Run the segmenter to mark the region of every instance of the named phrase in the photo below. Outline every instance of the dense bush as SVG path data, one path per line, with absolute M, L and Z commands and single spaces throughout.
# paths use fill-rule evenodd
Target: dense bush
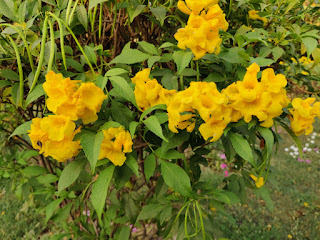
M 12 1 L 0 0 L 1 28 L 0 53 L 2 66 L 0 71 L 1 103 L 1 141 L 0 176 L 7 189 L 15 190 L 19 198 L 34 196 L 36 200 L 46 202 L 46 221 L 55 221 L 64 231 L 56 237 L 113 239 L 192 238 L 215 239 L 213 211 L 222 212 L 225 204 L 246 203 L 247 189 L 254 188 L 256 194 L 265 200 L 267 208 L 272 211 L 273 207 L 268 190 L 264 185 L 270 173 L 270 162 L 280 138 L 277 128 L 281 127 L 289 133 L 303 155 L 299 135 L 312 133 L 315 117 L 320 117 L 320 103 L 315 101 L 319 90 L 320 55 L 319 42 L 319 6 L 299 1 L 220 1 L 164 1 L 42 0 Z M 226 177 L 216 178 L 223 170 Z M 217 158 L 217 153 L 225 154 L 223 158 Z

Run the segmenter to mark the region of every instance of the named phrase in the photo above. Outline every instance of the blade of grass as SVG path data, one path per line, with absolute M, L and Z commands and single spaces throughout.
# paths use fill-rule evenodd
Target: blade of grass
M 101 38 L 102 30 L 102 22 L 103 8 L 103 3 L 100 3 L 100 7 L 99 22 L 99 33 L 98 31 L 99 40 Z

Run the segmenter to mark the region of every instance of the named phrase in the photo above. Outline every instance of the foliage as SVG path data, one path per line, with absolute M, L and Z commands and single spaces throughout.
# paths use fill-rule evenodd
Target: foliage
M 149 239 L 156 236 L 168 239 L 215 238 L 212 209 L 223 210 L 224 206 L 246 202 L 246 193 L 251 189 L 266 202 L 266 207 L 272 212 L 274 206 L 265 183 L 268 179 L 274 147 L 281 140 L 277 130 L 280 126 L 290 134 L 302 153 L 301 143 L 297 135 L 310 133 L 316 116 L 320 117 L 320 104 L 310 97 L 317 97 L 320 61 L 318 7 L 297 1 L 221 1 L 218 6 L 216 1 L 140 1 L 18 0 L 12 1 L 0 0 L 1 9 L 0 74 L 2 147 L 0 177 L 8 181 L 20 198 L 32 196 L 45 202 L 46 222 L 54 221 L 64 229 L 64 236 L 75 238 L 126 239 L 132 238 Z M 226 176 L 217 181 L 206 175 L 221 163 L 227 166 Z M 212 156 L 216 151 L 226 153 L 224 162 Z M 290 103 L 287 95 L 296 96 L 297 92 L 308 100 L 297 98 Z

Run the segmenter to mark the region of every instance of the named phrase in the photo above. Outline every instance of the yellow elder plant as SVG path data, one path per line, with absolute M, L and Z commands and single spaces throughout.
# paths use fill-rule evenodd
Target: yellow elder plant
M 293 82 L 286 74 L 290 67 L 296 67 L 299 63 L 289 64 L 276 60 L 273 51 L 279 47 L 254 53 L 253 48 L 267 43 L 263 36 L 267 31 L 261 28 L 253 29 L 244 25 L 239 30 L 229 25 L 233 6 L 227 7 L 215 0 L 197 1 L 196 0 L 177 1 L 174 9 L 177 21 L 186 20 L 186 24 L 173 33 L 161 32 L 160 46 L 138 40 L 134 34 L 134 43 L 126 44 L 120 54 L 103 50 L 104 45 L 82 47 L 78 40 L 74 39 L 87 71 L 78 73 L 67 64 L 72 61 L 58 58 L 50 57 L 47 71 L 39 77 L 41 69 L 35 71 L 34 80 L 28 87 L 30 92 L 27 98 L 21 97 L 20 108 L 26 108 L 39 94 L 46 95 L 36 111 L 36 105 L 28 110 L 36 112 L 36 117 L 20 126 L 11 136 L 27 133 L 25 141 L 40 154 L 39 158 L 49 170 L 43 169 L 44 179 L 38 176 L 37 180 L 47 189 L 52 201 L 46 208 L 46 221 L 69 215 L 79 223 L 81 230 L 72 232 L 72 236 L 80 237 L 84 229 L 95 237 L 114 239 L 140 237 L 133 229 L 144 233 L 143 238 L 159 237 L 189 239 L 197 235 L 214 236 L 213 230 L 207 229 L 213 221 L 212 209 L 221 209 L 222 205 L 242 202 L 247 188 L 252 188 L 269 202 L 266 187 L 274 146 L 281 141 L 277 130 L 280 126 L 288 132 L 302 152 L 299 135 L 312 133 L 316 117 L 320 117 L 320 103 L 314 98 L 289 98 L 288 84 Z M 60 29 L 61 23 L 72 34 L 73 19 L 70 4 L 66 16 L 67 22 L 53 14 L 47 14 L 44 29 L 54 36 L 52 21 L 57 21 Z M 153 5 L 144 13 L 165 30 L 174 22 L 162 16 L 166 7 Z M 259 12 L 250 8 L 245 13 L 246 21 L 267 28 L 272 22 L 269 18 L 261 17 Z M 130 26 L 141 23 L 138 12 L 143 8 L 127 5 L 128 14 L 125 19 Z M 308 57 L 297 58 L 304 66 L 317 64 Z M 74 6 L 81 24 L 85 24 L 80 13 L 86 6 L 79 4 L 79 10 Z M 103 4 L 93 6 L 91 1 L 86 7 L 92 7 L 94 15 Z M 64 51 L 64 33 L 60 31 L 61 51 Z M 223 178 L 221 170 L 226 168 L 228 173 Z M 277 65 L 286 67 L 286 71 L 278 70 Z M 212 184 L 212 179 L 218 178 L 219 184 Z M 220 153 L 225 155 L 225 159 L 217 158 Z M 112 34 L 117 34 L 117 27 L 112 30 Z M 268 59 L 272 52 L 274 60 Z M 124 3 L 120 9 L 127 9 Z M 118 5 L 112 5 L 115 12 Z M 229 14 L 223 11 L 229 8 Z M 141 33 L 144 28 L 139 25 Z M 55 211 L 60 206 L 62 210 Z

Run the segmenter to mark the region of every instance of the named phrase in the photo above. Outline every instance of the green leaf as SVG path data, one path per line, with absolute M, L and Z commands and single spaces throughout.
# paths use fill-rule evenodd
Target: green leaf
M 0 14 L 1 14 L 7 17 L 14 22 L 19 22 L 19 18 L 18 16 L 17 9 L 14 4 L 14 1 L 10 0 L 0 0 Z
M 191 52 L 179 51 L 175 51 L 173 54 L 173 59 L 177 66 L 177 71 L 179 75 L 189 64 L 192 59 L 193 55 L 193 53 Z
M 129 131 L 133 140 L 134 136 L 136 129 L 139 124 L 139 123 L 134 121 L 130 123 L 129 126 Z
M 88 10 L 90 10 L 99 4 L 105 2 L 109 0 L 90 0 L 89 2 L 89 6 Z
M 305 46 L 307 51 L 308 58 L 312 52 L 317 48 L 318 41 L 314 38 L 310 37 L 305 37 L 307 38 L 302 38 L 302 42 Z
M 221 82 L 226 81 L 226 78 L 221 74 L 217 72 L 212 72 L 214 73 L 210 73 L 203 81 L 208 82 Z
M 138 216 L 137 221 L 140 220 L 145 220 L 155 218 L 160 212 L 164 207 L 163 205 L 159 204 L 149 204 L 145 206 L 144 206 L 142 210 L 141 211 Z
M 116 101 L 112 101 L 111 110 L 111 114 L 113 119 L 117 122 L 123 125 L 127 129 L 132 121 L 134 121 L 133 117 L 132 112 L 128 107 Z
M 276 47 L 272 49 L 272 52 L 275 63 L 285 52 L 286 51 L 282 50 L 284 49 L 278 46 L 276 46 Z
M 72 162 L 65 167 L 62 172 L 58 183 L 58 192 L 60 192 L 71 185 L 79 176 L 81 172 L 85 166 L 87 161 L 85 160 L 87 159 L 79 159 Z
M 284 15 L 290 11 L 298 2 L 299 4 L 299 0 L 291 0 L 287 2 L 289 2 L 289 3 L 286 9 L 286 10 L 283 15 Z
M 119 55 L 112 60 L 109 64 L 121 63 L 126 64 L 132 64 L 144 62 L 146 60 L 151 56 L 136 49 L 124 48 L 120 55 Z
M 259 126 L 257 130 L 260 132 L 260 133 L 264 139 L 267 145 L 267 147 L 269 155 L 271 155 L 273 148 L 274 141 L 274 137 L 272 131 L 268 128 L 260 127 Z
M 140 41 L 142 42 L 138 42 L 139 46 L 145 51 L 148 53 L 155 55 L 159 55 L 158 52 L 157 48 L 152 44 L 144 41 Z
M 160 216 L 160 223 L 161 225 L 167 220 L 171 217 L 172 213 L 172 207 L 171 205 L 166 207 L 161 211 Z
M 156 105 L 150 108 L 149 108 L 142 113 L 140 117 L 140 122 L 143 121 L 144 118 L 150 113 L 155 110 L 161 109 L 162 110 L 167 110 L 167 106 L 164 104 L 158 104 L 160 105 Z
M 105 123 L 98 129 L 101 130 L 108 129 L 112 127 L 113 128 L 117 128 L 122 126 L 120 123 L 112 121 L 109 121 Z
M 159 56 L 151 56 L 148 60 L 148 68 L 150 68 L 151 69 L 155 62 L 157 62 L 161 60 L 161 57 Z
M 26 100 L 25 105 L 26 106 L 36 100 L 40 97 L 44 95 L 45 93 L 44 89 L 43 88 L 42 84 L 38 85 L 37 85 L 28 96 Z
M 160 6 L 153 8 L 154 7 L 150 7 L 150 9 L 153 14 L 159 21 L 161 25 L 161 27 L 164 23 L 164 19 L 165 21 L 167 11 L 165 7 L 161 6 Z
M 220 53 L 218 56 L 225 61 L 229 63 L 236 63 L 243 64 L 247 64 L 250 59 L 249 56 L 243 48 L 235 47 L 232 48 L 226 51 Z
M 11 85 L 11 82 L 7 80 L 0 80 L 0 88 L 3 88 L 7 86 Z
M 7 80 L 19 81 L 19 75 L 15 72 L 9 69 L 0 69 L 0 77 L 5 78 Z
M 119 235 L 118 239 L 125 240 L 129 240 L 130 235 L 131 231 L 131 230 L 130 226 L 124 226 L 126 227 L 122 227 L 120 232 Z
M 138 165 L 137 161 L 132 155 L 128 155 L 126 160 L 125 163 L 134 173 L 138 178 L 139 176 Z
M 86 54 L 87 55 L 90 62 L 96 64 L 97 64 L 97 57 L 95 52 L 93 48 L 87 45 L 84 48 L 84 50 Z
M 36 178 L 37 180 L 40 184 L 44 184 L 44 185 L 52 183 L 58 181 L 59 179 L 56 175 L 50 174 L 45 174 L 47 175 L 43 175 Z
M 149 130 L 158 136 L 165 141 L 168 142 L 168 141 L 163 134 L 163 132 L 160 124 L 158 119 L 154 116 L 150 116 L 150 117 L 145 120 L 144 119 L 144 124 L 146 125 Z
M 178 90 L 178 77 L 172 74 L 173 73 L 170 73 L 166 74 L 162 77 L 161 82 L 164 87 L 169 90 L 174 90 L 172 89 Z
M 255 57 L 257 58 L 250 57 L 250 64 L 255 63 L 256 63 L 261 67 L 265 67 L 270 65 L 274 63 L 275 62 L 274 60 L 261 57 Z
M 10 135 L 9 140 L 12 136 L 17 135 L 27 134 L 28 132 L 31 128 L 32 121 L 27 121 L 29 122 L 26 122 L 17 127 L 14 131 L 14 132 Z
M 159 49 L 173 47 L 171 46 L 176 46 L 176 45 L 170 42 L 166 42 L 162 44 L 159 48 Z
M 101 144 L 103 140 L 104 136 L 102 131 L 100 131 L 96 134 L 92 132 L 86 131 L 81 137 L 81 145 L 88 160 L 91 166 L 91 169 L 93 175 L 99 156 L 100 152 Z
M 145 8 L 147 6 L 143 5 L 139 5 L 135 8 L 128 8 L 129 18 L 130 16 L 130 21 L 133 22 L 134 18 L 140 14 Z
M 112 164 L 100 173 L 98 178 L 94 184 L 91 195 L 91 201 L 96 212 L 97 212 L 99 219 L 101 219 L 101 216 L 104 208 L 110 182 L 113 176 L 113 171 L 114 173 L 115 166 Z
M 110 82 L 111 80 L 112 85 L 115 89 L 121 96 L 122 97 L 129 101 L 137 107 L 137 104 L 135 98 L 134 92 L 133 90 L 125 79 L 121 77 L 117 76 L 112 76 L 114 77 L 110 77 Z
M 192 192 L 190 181 L 190 179 L 186 172 L 180 167 L 172 163 L 167 162 L 163 160 L 161 162 L 161 171 L 163 178 L 165 182 L 169 187 L 173 188 L 173 190 L 180 193 L 184 196 L 186 197 L 191 196 L 191 190 Z
M 254 165 L 255 165 L 252 150 L 247 140 L 241 136 L 237 134 L 233 133 L 230 133 L 230 138 L 232 145 L 235 150 L 239 155 L 239 156 L 248 161 Z
M 65 199 L 62 198 L 58 198 L 60 199 L 57 199 L 51 202 L 46 208 L 46 216 L 45 223 L 47 223 L 49 219 L 50 219 L 53 214 L 57 209 L 62 201 Z
M 123 74 L 128 73 L 128 71 L 122 68 L 113 68 L 106 72 L 105 76 L 109 77 L 116 76 Z
M 148 155 L 144 161 L 144 171 L 145 177 L 147 182 L 149 182 L 150 177 L 154 175 L 154 173 L 156 166 L 156 158 L 154 153 L 152 153 Z
M 40 166 L 29 166 L 22 170 L 22 171 L 25 175 L 30 176 L 36 176 L 41 175 L 47 173 L 47 170 L 44 168 Z
M 320 63 L 320 48 L 316 48 L 312 53 L 312 56 L 314 60 L 314 65 L 312 66 L 318 65 L 316 64 Z M 0 88 L 1 86 L 1 81 L 0 83 Z
M 87 32 L 88 29 L 88 20 L 87 11 L 85 7 L 81 4 L 82 5 L 77 6 L 76 11 L 77 17 L 80 23 L 81 23 Z

